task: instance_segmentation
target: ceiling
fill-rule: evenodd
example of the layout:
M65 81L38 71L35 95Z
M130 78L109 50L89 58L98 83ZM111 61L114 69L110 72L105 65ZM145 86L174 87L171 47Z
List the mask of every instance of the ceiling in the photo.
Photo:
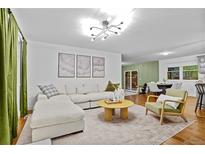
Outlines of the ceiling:
M95 42L91 42L89 36L83 35L80 21L84 18L93 18L101 21L108 17L96 8L90 8L82 9L84 8L56 9L32 9L12 9L16 17L18 23L27 39L33 41L39 41L49 43L60 44L92 49L103 50L108 52L121 53L122 55L122 61L125 63L138 63L148 61L164 59L195 54L205 53L205 9L150 9L134 9L134 13L131 24L124 30L120 36L113 36L104 41L100 40L96 40ZM168 51L172 54L165 56L161 55L158 53Z

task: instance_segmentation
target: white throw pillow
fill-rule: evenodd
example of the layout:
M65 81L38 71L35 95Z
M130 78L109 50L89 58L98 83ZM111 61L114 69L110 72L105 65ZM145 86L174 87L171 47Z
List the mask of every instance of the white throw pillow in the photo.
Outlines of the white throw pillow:
M175 97L161 94L158 98L157 101L158 103L162 103L166 100L180 101L183 99L180 97ZM177 108L179 105L179 103L173 102L168 101L167 103L166 101L166 104L174 108L174 109L178 109Z

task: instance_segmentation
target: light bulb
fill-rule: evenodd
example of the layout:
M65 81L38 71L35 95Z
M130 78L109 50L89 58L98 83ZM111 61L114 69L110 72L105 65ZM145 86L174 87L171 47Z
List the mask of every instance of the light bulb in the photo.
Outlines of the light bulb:
M94 42L95 40L95 38L91 38L91 42Z

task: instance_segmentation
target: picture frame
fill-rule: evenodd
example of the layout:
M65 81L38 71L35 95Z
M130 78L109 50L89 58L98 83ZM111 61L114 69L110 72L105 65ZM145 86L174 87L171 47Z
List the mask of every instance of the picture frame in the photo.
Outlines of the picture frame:
M200 56L196 57L198 58L198 63L199 73L201 74L205 74L205 55Z
M58 77L61 78L75 78L75 54L62 53L58 53Z
M92 59L92 77L95 78L104 78L105 76L105 58L103 57L97 57L93 56Z
M91 76L91 56L83 55L77 55L77 65L76 63L77 67L77 78L90 78Z

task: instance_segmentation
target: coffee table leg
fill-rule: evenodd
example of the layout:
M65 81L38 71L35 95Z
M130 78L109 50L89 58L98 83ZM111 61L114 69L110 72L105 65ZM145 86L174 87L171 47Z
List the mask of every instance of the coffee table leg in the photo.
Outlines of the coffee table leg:
M105 110L104 116L104 120L107 121L112 121L112 116L113 110L108 108L103 109Z
M125 120L128 119L128 108L121 108L120 111L120 115L121 119Z

